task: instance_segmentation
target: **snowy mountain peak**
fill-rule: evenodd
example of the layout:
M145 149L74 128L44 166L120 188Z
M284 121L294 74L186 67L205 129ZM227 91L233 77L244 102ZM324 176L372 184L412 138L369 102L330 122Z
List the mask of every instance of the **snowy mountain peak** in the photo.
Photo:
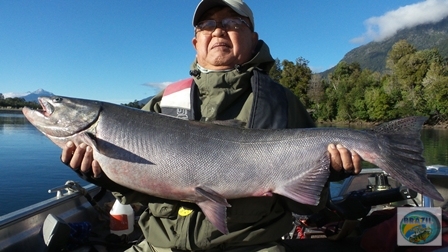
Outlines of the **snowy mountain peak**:
M33 92L19 93L10 92L8 93L4 93L4 98L11 98L18 97L23 98L27 101L33 101L37 102L37 98L41 96L53 96L54 94L41 88Z

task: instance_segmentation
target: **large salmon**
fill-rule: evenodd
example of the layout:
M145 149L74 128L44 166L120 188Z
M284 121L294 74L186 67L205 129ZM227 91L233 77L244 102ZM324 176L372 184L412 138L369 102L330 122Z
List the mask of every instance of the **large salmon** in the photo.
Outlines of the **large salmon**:
M270 129L247 129L193 121L187 121L104 102L64 97L41 97L39 100L44 110L40 111L24 108L23 113L30 122L60 147L70 140L76 143L85 142L94 148L94 157L100 164L104 173L112 180L121 185L148 194L163 198L193 202L199 206L210 221L223 233L227 233L226 218L226 208L230 207L226 199L279 194L301 203L314 205L318 204L321 191L329 176L330 162L327 147L329 143L340 143L350 150L355 151L365 160L381 168L407 187L437 200L444 200L440 194L426 177L426 168L422 155L423 147L420 138L420 131L426 117L410 117L389 122L369 130L357 130L333 128L289 129L274 130Z

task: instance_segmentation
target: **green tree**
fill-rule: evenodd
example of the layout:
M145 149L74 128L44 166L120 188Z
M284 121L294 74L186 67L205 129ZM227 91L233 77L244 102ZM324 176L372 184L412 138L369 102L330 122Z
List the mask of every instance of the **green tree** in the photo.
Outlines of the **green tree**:
M430 113L436 121L443 121L448 120L448 76L444 73L446 73L445 68L441 63L437 62L432 62L428 71L422 83L424 90L424 95L427 102Z
M312 72L308 65L309 62L305 59L300 57L293 62L286 60L282 60L282 71L280 81L281 84L289 89L297 96L298 96L302 103L308 108L309 103L307 95L307 90L309 81L311 80Z
M325 89L326 88L325 83L321 76L317 74L313 74L309 83L308 89L307 91L307 95L309 103L309 108L313 109L312 110L312 116L316 119L318 118L320 113L323 106L323 102L324 102L326 98Z
M282 71L280 60L277 58L276 57L274 65L272 67L269 72L269 76L275 81L279 83L281 83L280 82Z
M443 59L436 49L418 50L406 41L402 40L396 43L389 52L386 62L389 71L384 74L373 72L368 69L362 69L358 63L347 63L342 61L335 67L333 72L326 78L316 74L312 74L305 59L299 58L294 62L276 59L274 65L269 73L272 78L291 90L294 94L298 96L305 106L310 109L314 118L319 120L366 121L383 121L411 115L430 115L437 120L448 120L448 59Z
M26 101L24 98L16 97L9 97L11 98L0 99L0 107L9 107L19 109L17 108L22 108L25 106L35 109L39 108L40 106L38 103L30 101Z
M394 101L392 97L385 92L383 88L370 88L366 90L365 99L369 121L388 121L396 118L395 111L393 107L394 105Z
M338 99L335 91L333 86L327 84L327 87L325 91L325 95L326 99L323 101L323 105L319 113L319 116L322 120L329 121L336 119L337 114L338 110L337 109L337 105Z
M424 115L429 113L429 108L427 104L427 98L425 98L425 88L423 85L423 81L430 68L432 63L440 64L443 60L437 50L433 49L418 51L411 45L402 39L394 45L388 55L387 64L388 68L392 70L390 77L392 85L401 89L401 100L397 101L396 106L400 116L405 116L419 114Z
M349 64L343 61L335 67L335 71L331 74L330 79L330 85L331 87L329 91L333 92L335 97L337 110L336 119L344 121L352 121L356 119L356 112L355 104L359 107L364 107L363 103L364 91L359 85L358 80L362 72L359 63L353 63Z
M404 56L409 55L414 53L418 50L415 47L410 44L405 40L399 40L399 41L395 43L392 47L392 48L388 53L386 61L386 67L391 70L394 70L395 66L401 58L402 59Z
M120 104L122 105L134 108L141 109L143 107L143 103L142 105L139 101L135 100L132 102L130 102L126 104Z

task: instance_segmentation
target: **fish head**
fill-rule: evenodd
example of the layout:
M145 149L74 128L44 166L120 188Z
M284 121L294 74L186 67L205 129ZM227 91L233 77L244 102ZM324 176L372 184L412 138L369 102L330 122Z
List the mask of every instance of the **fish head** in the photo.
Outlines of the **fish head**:
M35 110L25 107L21 110L26 118L40 131L48 137L64 138L72 136L87 129L98 120L101 109L101 102L96 101L57 96L50 97L39 97L38 100L43 110Z

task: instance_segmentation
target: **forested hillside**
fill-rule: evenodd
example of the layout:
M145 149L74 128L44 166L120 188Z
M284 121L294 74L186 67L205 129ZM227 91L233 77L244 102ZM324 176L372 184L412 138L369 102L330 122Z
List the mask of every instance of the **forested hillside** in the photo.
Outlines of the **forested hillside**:
M321 121L364 121L371 122L384 121L412 115L420 115L429 116L432 124L448 121L448 63L446 57L443 57L437 49L428 49L420 50L405 40L400 40L393 45L386 58L386 71L380 73L367 68L362 68L360 63L356 62L349 63L342 61L335 67L333 72L324 78L318 74L313 75L308 65L308 61L300 57L294 62L277 60L277 64L272 69L270 73L271 77L290 89L296 94L310 111L315 119Z
M411 28L398 31L395 35L382 41L376 42L374 41L356 48L348 52L341 61L348 63L359 63L362 69L369 69L373 71L383 72L387 70L386 63L387 54L395 43L401 40L405 40L419 50L431 49L436 48L444 59L448 57L448 17L439 22L419 25ZM324 77L335 69L333 68L321 73Z

